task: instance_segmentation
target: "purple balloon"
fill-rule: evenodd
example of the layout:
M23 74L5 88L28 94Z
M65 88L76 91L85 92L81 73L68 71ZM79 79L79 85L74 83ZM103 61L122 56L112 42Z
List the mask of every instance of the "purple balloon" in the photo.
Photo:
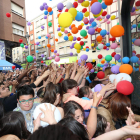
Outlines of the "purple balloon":
M44 56L44 54L41 54L42 59Z
M110 15L107 15L106 18L109 19L110 17Z
M57 28L57 31L60 31L60 28Z
M100 13L102 9L102 7L101 3L97 2L96 2L92 4L91 8L91 12L96 15Z
M116 65L111 68L111 72L114 74L118 74L119 72L119 70L120 66Z
M140 60L136 63L139 65L140 65Z
M54 57L55 57L55 55L51 56Z
M132 53L132 56L136 56L136 54L134 53Z
M89 27L89 26L87 26L86 28L88 31Z
M70 49L73 49L72 45L71 47L70 45Z
M57 50L54 50L54 53L57 53Z
M42 24L41 28L44 29L44 26Z
M134 6L131 11L132 13L136 10Z
M122 57L118 54L117 54L114 56L115 60L118 60Z
M131 27L131 31L133 29L132 25Z
M89 24L91 24L94 20L92 17L89 21Z
M88 34L93 35L95 33L95 29L93 28L89 28L88 33Z
M46 67L48 66L47 64Z
M36 59L35 55L33 58L34 59Z
M139 46L140 46L140 39L136 39L134 42L134 45Z
M64 6L63 3L58 3L57 6L58 10L63 10Z
M25 49L28 49L28 46L25 46Z
M70 52L70 56L73 56L73 54L74 53Z
M88 58L89 57L85 54L84 54L79 58L86 61Z
M108 35L111 33L107 32L107 36Z
M44 19L47 19L47 16L45 14Z
M47 5L46 1L45 3L44 1L43 6Z
M73 49L75 47L73 46L77 43L75 42L74 43L73 42L71 46L72 46Z
M39 45L39 42L36 42L36 45Z
M106 66L105 65L102 69L104 72L107 67L108 66Z
M27 25L30 26L31 24L31 22L28 22Z
M109 49L110 48L105 49L108 51Z
M48 5L45 5L44 8L46 10L48 10Z
M75 37L73 37L73 41L76 41L77 38Z
M97 84L94 88L95 93L96 92L100 92L102 88L101 84ZM103 83L102 85L104 86Z
M70 25L69 27L70 31L72 29Z
M108 67L108 63L105 63L104 66Z
M40 10L43 11L44 10L44 6L40 6Z
M93 73L94 71L94 69L91 69L90 72Z

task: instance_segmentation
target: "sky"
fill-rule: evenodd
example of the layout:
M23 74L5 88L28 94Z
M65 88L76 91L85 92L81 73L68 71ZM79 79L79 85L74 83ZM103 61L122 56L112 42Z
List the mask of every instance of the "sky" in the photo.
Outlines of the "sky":
M43 13L44 12L40 10L40 6L43 5L44 2L46 2L49 7L53 7L57 5L59 3L64 1L66 0L51 0L53 1L47 0L25 0L26 12L26 20L29 21L30 21Z

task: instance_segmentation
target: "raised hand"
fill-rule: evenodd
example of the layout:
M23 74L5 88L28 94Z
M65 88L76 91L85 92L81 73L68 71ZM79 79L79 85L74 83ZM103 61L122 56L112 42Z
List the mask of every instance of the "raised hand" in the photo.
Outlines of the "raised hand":
M136 123L134 114L130 107L127 107L127 109L129 113L128 117L126 121L127 126L128 125L132 125Z

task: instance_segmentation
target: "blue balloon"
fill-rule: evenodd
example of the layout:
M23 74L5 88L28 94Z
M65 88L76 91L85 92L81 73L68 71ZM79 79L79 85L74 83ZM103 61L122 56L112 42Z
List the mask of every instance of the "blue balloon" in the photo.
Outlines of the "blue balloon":
M130 60L129 57L124 57L122 60L122 61L124 64L128 64Z
M106 46L109 47L110 45L110 43L106 43Z
M90 26L89 25L89 29L94 27Z
M132 27L135 28L138 26L135 24L133 24Z
M121 60L121 59L119 59L118 61L120 64Z
M68 40L68 36L64 36L64 40L68 41L66 40Z
M132 56L130 59L131 62L134 63L138 62L139 58L135 56Z
M115 64L111 64L111 67L115 66Z
M81 21L83 18L83 13L82 12L78 12L75 18L76 21Z
M48 39L47 35L45 38Z
M52 11L48 13L50 14L48 15L53 15L53 11Z
M44 12L44 15L48 15L48 11L46 9Z
M119 41L120 43L120 38Z
M132 40L133 44L134 43L136 39L134 37Z
M41 36L38 36L38 39L41 39Z
M104 36L108 33L107 32L104 28L102 31L101 29L100 35Z
M86 48L86 52L90 51L89 50L89 48Z
M103 1L102 6L102 8L105 9L107 8L107 6Z
M101 67L104 67L103 63L102 65L101 63Z
M97 24L94 20L91 25L93 26L91 27L96 27Z
M38 49L37 51L36 49L36 53L39 53Z

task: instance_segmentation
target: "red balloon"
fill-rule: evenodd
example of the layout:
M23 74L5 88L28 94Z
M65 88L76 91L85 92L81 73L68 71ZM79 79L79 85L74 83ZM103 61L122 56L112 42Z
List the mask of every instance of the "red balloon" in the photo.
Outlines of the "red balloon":
M11 17L11 14L10 13L6 13L7 18L8 17Z
M98 28L98 27L94 30L97 32Z
M19 42L22 43L24 41L21 39L19 39Z
M77 41L80 41L82 39L79 37L78 36Z
M102 48L106 50L107 48L107 46L105 46Z
M102 59L103 56L100 54L98 56L99 59Z
M78 3L76 2L73 3L73 4L76 9L78 7Z
M15 69L16 67L17 66L12 66L12 69Z
M97 77L100 79L103 79L105 77L105 73L101 71L97 73Z
M112 38L109 38L109 41L112 41Z
M114 37L112 37L112 41L115 41L117 39Z
M66 9L65 12L68 12L68 9Z
M130 95L134 90L134 87L132 83L128 81L124 80L122 81L120 81L117 85L117 91L122 94L126 95Z
M111 55L113 58L116 54L116 52L113 52Z
M41 63L44 63L44 61L41 61Z
M62 12L62 10L57 10L60 12Z
M102 16L106 16L107 14L107 12L105 10L102 14Z
M82 41L80 41L80 45L83 46L84 44L84 42Z
M86 65L90 71L93 67L93 65L91 63L87 63Z
M131 51L136 54L136 51L134 50L135 51Z
M87 8L83 8L82 11L82 13L85 13L87 10Z
M86 48L89 48L87 45Z

